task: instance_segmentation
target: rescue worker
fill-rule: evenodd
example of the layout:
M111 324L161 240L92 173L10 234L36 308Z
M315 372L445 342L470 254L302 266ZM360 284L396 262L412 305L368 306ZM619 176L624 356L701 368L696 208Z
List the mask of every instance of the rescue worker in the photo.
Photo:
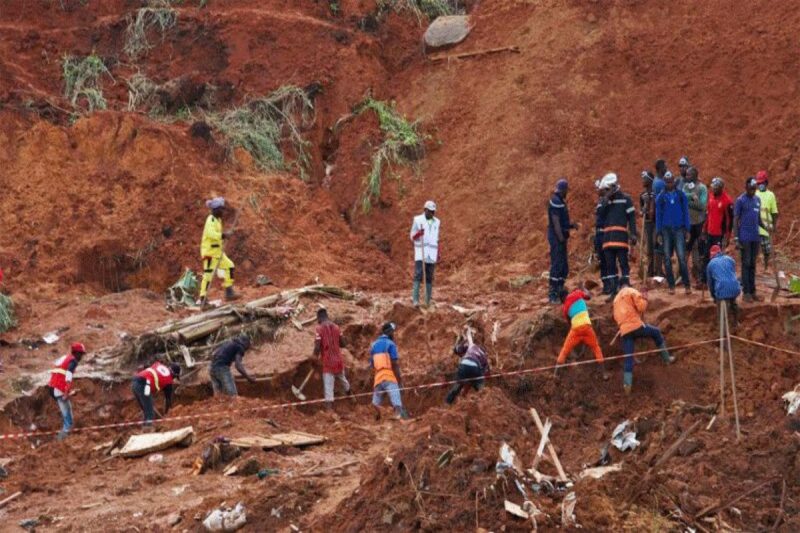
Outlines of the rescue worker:
M605 222L603 244L603 251L605 255L612 289L608 301L612 301L614 296L620 288L630 285L630 274L628 256L630 246L636 244L636 222L635 209L631 197L620 190L617 174L609 173L601 179L601 187L608 189L602 201L601 213Z
M654 162L655 173L653 183L653 188L655 193L658 195L659 189L663 190L663 179L668 170L665 159L659 159Z
M643 189L639 199L640 203L640 209L643 214L645 242L647 258L647 270L646 274L649 278L655 276L655 219L655 194L653 190L654 175L645 169L641 174Z
M85 346L81 343L77 342L71 345L69 354L61 357L54 362L54 366L51 370L48 385L51 397L56 401L62 418L62 427L57 436L58 440L64 440L73 426L73 416L71 403L69 397L75 370L77 366L86 352Z
M719 245L711 245L710 252L711 259L707 267L706 277L711 298L717 303L718 308L724 301L733 318L731 326L734 330L738 323L738 307L736 303L737 298L741 292L741 287L736 275L736 267L734 259L723 252Z
M613 286L610 280L614 277L610 275L605 255L603 252L603 234L605 223L603 216L604 212L602 209L602 202L607 190L601 187L601 181L597 180L595 183L598 195L598 199L595 210L595 234L594 238L595 254L599 264L602 286L602 293L606 295L611 294Z
M711 182L711 193L708 198L706 219L703 228L703 238L706 250L705 259L706 270L710 258L709 249L715 245L720 246L723 250L727 249L733 226L733 201L724 189L724 180L720 177L714 177Z
M548 215L548 231L547 235L550 249L549 294L549 303L558 303L560 294L569 273L567 245L570 229L577 229L577 225L570 221L566 200L569 188L567 180L561 177L556 184L555 190L550 198L547 211Z
M760 198L756 194L757 183L756 178L751 176L745 182L746 191L737 198L734 207L734 242L741 252L741 275L743 294L743 301L747 302L760 301L756 294L756 286L755 281L758 251L760 244L760 228L762 227Z
M670 294L674 294L676 283L671 261L672 253L676 251L681 279L685 287L686 295L691 293L685 250L686 236L690 228L690 223L688 211L688 201L685 194L676 185L675 180L671 173L667 172L664 179L666 187L665 191L658 195L656 203L656 230L658 242L664 246L664 264Z
M384 397L388 396L390 402L394 409L397 418L407 420L409 416L402 404L400 390L402 379L399 364L399 356L397 347L394 341L396 326L393 322L383 324L380 337L372 343L370 350L370 366L374 372L374 385L372 403L375 409L375 419L379 421L381 417L380 408L383 403Z
M641 338L652 338L660 352L661 358L665 364L673 364L677 358L669 353L664 339L659 329L655 326L645 324L642 317L647 307L648 300L646 295L631 287L627 287L620 291L614 300L613 309L613 317L619 328L624 352L626 356L624 362L623 385L625 394L630 394L632 389L635 345L635 340Z
M708 197L707 187L699 179L699 173L696 167L690 166L686 173L686 178L682 189L688 200L688 211L690 223L689 238L686 248L687 259L691 255L692 265L692 276L695 282L695 289L701 289L705 279L705 273L702 259L705 255L704 243L702 238L703 228L706 216Z
M654 199L656 202L658 197L665 189L664 176L669 172L663 159L660 159L655 162L655 174L652 187ZM664 267L665 263L663 244L659 243L656 231L654 227L654 263L654 276L665 277Z
M477 339L473 338L471 328L467 328L466 336L458 338L453 348L453 353L460 358L456 376L457 383L452 386L446 397L445 403L449 405L454 403L457 397L465 387L478 391L482 389L485 383L484 378L488 375L490 370L487 352L482 343L482 334L476 332Z
M761 219L762 225L759 230L762 252L764 256L764 267L766 271L769 266L769 260L772 250L771 242L772 238L776 231L778 215L778 209L775 195L772 190L768 190L768 175L766 170L760 170L756 176L756 181L758 188L756 194L759 198L761 205Z
M230 232L223 232L223 218L226 210L224 197L217 197L206 201L206 205L211 211L206 220L201 241L201 255L203 262L203 275L201 283L198 305L207 306L207 293L209 286L212 282L215 272L220 271L223 276L223 284L226 300L233 300L238 298L233 289L235 265L224 252L223 246L224 240L230 236Z
M604 368L604 359L602 351L591 322L586 301L590 299L590 294L582 286L569 293L562 291L563 312L564 317L570 321L571 328L565 340L558 357L555 371L556 375L560 366L564 365L570 353L580 345L586 345L591 349L597 362L599 362L604 381L608 379L608 375Z
M230 396L237 396L238 392L230 367L233 364L241 375L251 383L256 383L255 379L248 373L243 364L243 358L251 344L249 336L242 334L224 343L213 352L211 364L209 368L209 375L213 390L215 396L222 394Z
M153 365L138 372L132 379L132 391L139 404L144 416L144 427L151 427L156 414L153 401L154 394L163 390L165 401L163 415L167 414L172 405L173 392L181 373L180 364L174 363L167 365L157 361Z
M344 340L341 336L340 329L334 322L330 320L326 309L322 308L317 311L317 323L313 356L320 358L322 365L322 374L325 404L327 409L332 410L335 397L335 385L338 380L345 395L352 395L351 388L344 371L344 362L341 350L344 345Z
M414 248L415 271L413 280L412 301L414 306L419 306L419 300L420 286L424 277L426 294L425 299L426 305L431 305L435 266L438 260L438 246L440 227L440 220L434 216L437 208L435 201L429 200L425 202L423 214L415 216L413 220L410 235Z

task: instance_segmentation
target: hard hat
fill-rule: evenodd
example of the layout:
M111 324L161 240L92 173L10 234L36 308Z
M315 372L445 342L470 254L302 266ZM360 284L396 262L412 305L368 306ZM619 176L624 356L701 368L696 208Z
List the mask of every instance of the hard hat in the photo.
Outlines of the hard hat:
M556 191L562 192L568 190L568 182L566 179L562 178L557 181L556 186Z
M711 186L712 188L721 187L719 188L724 187L724 180L720 177L714 177L711 181Z
M76 342L71 345L70 349L71 353L76 354L81 353L79 354L84 354L86 353L86 349L83 343L77 342Z
M436 203L431 200L427 200L424 205L424 209L431 211L436 211Z
M601 187L601 181L599 180L595 180L594 184L596 189L600 189Z
M382 329L382 333L387 335L393 333L396 329L396 324L392 322L388 322L383 325Z
M671 171L667 171L664 175L663 179L665 180L663 181L673 180L674 178L673 173L672 175Z
M645 178L649 180L649 181L653 181L654 177L653 176L649 171L645 170L644 169L641 173L641 177L644 179Z
M617 185L618 181L618 176L614 173L608 173L601 179L600 184L601 188L611 188Z
M217 209L221 208L225 206L225 199L222 197L216 197L206 201L206 206L210 209Z
M756 177L756 181L759 185L767 182L768 180L768 175L766 170L761 170L757 173Z
M682 155L679 161L679 166L687 166L687 168L690 164L687 156L684 155L683 157Z
M746 179L745 186L746 188L751 187L756 187L757 183L757 181L755 177L751 176Z

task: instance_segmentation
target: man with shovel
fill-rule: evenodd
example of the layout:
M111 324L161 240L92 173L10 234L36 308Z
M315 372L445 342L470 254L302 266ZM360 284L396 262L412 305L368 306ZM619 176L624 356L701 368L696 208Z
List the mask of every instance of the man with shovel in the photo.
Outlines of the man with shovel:
M215 396L222 394L230 396L238 396L238 391L231 370L231 364L235 365L237 371L251 383L256 383L256 379L249 375L243 364L242 358L250 347L250 339L246 334L242 334L224 343L213 352L211 365L209 369L209 375Z
M352 395L350 384L345 375L343 358L340 348L344 347L344 342L338 326L330 320L326 309L322 308L317 311L317 323L314 350L313 355L321 359L325 403L327 409L332 410L335 396L335 385L337 381L342 385L345 395Z

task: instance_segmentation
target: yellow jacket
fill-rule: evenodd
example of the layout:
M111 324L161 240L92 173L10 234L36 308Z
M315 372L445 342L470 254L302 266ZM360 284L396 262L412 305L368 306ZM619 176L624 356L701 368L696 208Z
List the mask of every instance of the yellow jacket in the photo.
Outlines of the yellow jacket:
M217 218L210 214L206 220L203 232L201 244L201 257L221 257L223 252L223 233L222 220Z

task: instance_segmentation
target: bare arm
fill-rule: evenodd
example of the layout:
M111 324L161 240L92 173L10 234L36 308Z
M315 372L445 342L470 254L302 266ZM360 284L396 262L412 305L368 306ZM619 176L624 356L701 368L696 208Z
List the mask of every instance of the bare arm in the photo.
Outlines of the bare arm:
M237 354L235 361L235 366L238 372L250 382L255 382L254 378L248 374L247 370L244 367L242 358L242 354Z

